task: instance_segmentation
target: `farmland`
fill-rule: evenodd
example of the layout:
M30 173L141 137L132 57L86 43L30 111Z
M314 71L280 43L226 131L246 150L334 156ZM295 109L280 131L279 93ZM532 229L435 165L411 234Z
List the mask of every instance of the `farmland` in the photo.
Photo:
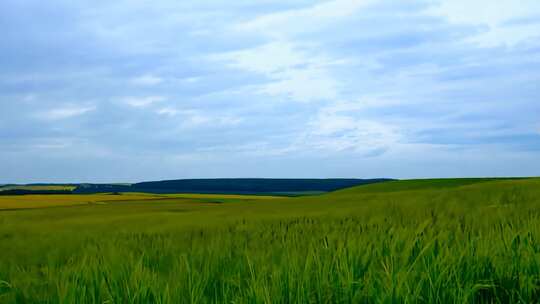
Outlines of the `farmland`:
M0 196L0 210L35 209L39 208L77 206L86 205L105 205L113 203L126 203L143 202L151 203L156 201L163 202L181 203L186 202L215 203L228 202L232 201L237 202L256 200L273 199L279 198L272 196L226 195L204 194L183 194L161 195L141 193L129 193L121 195L113 194L72 195L42 195Z
M295 197L257 196L206 194L146 194L32 195L0 197L0 303L288 303L305 302L328 303L400 303L405 302L442 303L535 303L540 299L540 179L449 179L392 181L354 187L319 195Z
M0 186L0 191L13 190L27 190L31 191L52 190L50 191L59 190L71 190L75 189L75 186L69 185L2 185L4 186Z

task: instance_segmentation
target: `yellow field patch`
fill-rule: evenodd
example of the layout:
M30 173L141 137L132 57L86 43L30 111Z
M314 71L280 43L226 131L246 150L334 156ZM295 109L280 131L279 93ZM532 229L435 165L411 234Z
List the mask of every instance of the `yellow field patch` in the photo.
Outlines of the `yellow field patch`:
M121 195L99 194L82 194L38 195L26 195L0 196L0 210L19 209L28 209L54 207L111 203L123 201L137 201L171 199L199 199L203 202L210 199L221 200L241 201L246 200L262 200L275 199L280 197L270 196L242 195L199 194L165 194L125 193Z
M0 196L0 210L11 209L43 208L49 207L70 206L92 204L97 204L105 202L109 202L131 200L146 200L159 198L159 196L144 194L136 194L116 195L100 194L82 195L68 194L66 195L28 195Z

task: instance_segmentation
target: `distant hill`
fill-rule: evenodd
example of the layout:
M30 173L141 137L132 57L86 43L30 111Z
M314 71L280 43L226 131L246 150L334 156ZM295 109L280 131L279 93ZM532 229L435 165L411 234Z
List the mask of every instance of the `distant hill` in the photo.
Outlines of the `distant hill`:
M81 184L74 191L74 193L129 192L162 193L216 193L239 194L273 194L294 195L310 193L315 193L328 192L360 185L375 183L392 180L390 179L289 179L243 178L223 178L219 179L186 179L144 182L132 184Z
M411 191L417 191L437 189L449 189L464 186L468 186L481 183L503 181L512 181L530 179L526 177L506 177L504 178L450 178L428 179L396 180L387 183L367 186L358 188L354 187L342 190L337 193L342 194L376 193L388 192Z

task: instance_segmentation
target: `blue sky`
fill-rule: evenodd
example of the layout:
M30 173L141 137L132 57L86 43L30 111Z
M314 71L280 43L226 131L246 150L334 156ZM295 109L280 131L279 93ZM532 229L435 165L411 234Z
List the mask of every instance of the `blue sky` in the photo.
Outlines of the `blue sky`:
M0 183L49 182L119 182L179 178L226 177L386 177L405 178L477 176L540 176L540 1L481 0L405 1L334 0L330 1L127 1L73 1L1 0L0 13Z

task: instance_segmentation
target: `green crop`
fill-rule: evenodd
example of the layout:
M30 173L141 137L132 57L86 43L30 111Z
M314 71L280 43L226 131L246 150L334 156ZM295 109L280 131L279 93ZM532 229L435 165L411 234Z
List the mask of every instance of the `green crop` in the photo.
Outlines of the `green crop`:
M133 196L132 200L111 201L106 204L94 204L26 210L0 211L0 303L538 303L540 299L540 179L500 180L479 180L422 180L389 182L352 188L317 196L258 200L239 197L169 197L165 200L146 200Z

